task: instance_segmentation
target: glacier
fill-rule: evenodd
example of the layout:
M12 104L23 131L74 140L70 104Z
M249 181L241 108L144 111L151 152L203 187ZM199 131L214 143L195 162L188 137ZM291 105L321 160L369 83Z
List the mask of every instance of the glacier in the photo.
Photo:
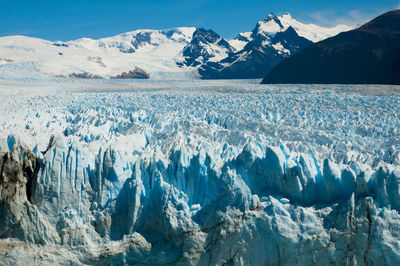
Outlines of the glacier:
M85 81L63 82L56 79L50 81L15 81L1 84L0 119L0 247L1 265L30 263L41 264L97 264L264 265L342 264L349 265L397 265L400 261L400 151L399 88L395 86L283 85L260 85L255 81L138 81L132 82L110 81Z

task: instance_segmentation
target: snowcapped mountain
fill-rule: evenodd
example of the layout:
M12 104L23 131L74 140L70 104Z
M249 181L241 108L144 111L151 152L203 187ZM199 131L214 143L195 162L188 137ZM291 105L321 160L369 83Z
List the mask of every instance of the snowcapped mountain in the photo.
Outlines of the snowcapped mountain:
M339 25L330 28L326 27L322 27L314 24L305 24L298 21L292 17L289 13L285 13L285 14L277 17L279 21L285 30L290 27L294 28L298 35L307 39L313 42L317 42L336 35L342 32L350 30L354 28L344 25Z
M258 33L271 36L279 32L285 31L287 28L291 27L295 30L298 35L307 39L313 42L317 42L322 40L336 35L344 31L348 31L354 28L344 25L338 25L334 27L329 28L320 26L313 24L305 24L298 21L292 17L288 12L280 16L277 16L273 14L269 14L264 20L258 22L255 28L258 29ZM243 49L246 44L253 39L254 30L252 31L239 33L237 37L229 41L230 44L238 50Z
M192 66L198 66L203 64L207 62L215 62L227 57L229 54L233 53L234 49L231 45L218 34L211 30L207 30L200 28L195 31L192 38L191 42L183 49L182 54L185 59L181 65Z
M0 69L0 76L19 76L20 72L27 76L67 76L72 74L89 73L104 77L112 77L139 67L149 72L151 76L156 78L160 75L171 73L178 77L189 74L191 70L179 68L176 63L183 60L180 53L187 44L191 41L195 28L176 28L165 30L139 30L122 34L112 37L96 40L85 38L67 42L54 42L22 36L12 36L0 38L0 58L2 58Z
M281 16L268 15L266 19L257 23L253 31L241 33L233 40L226 40L212 30L198 29L191 27L185 27L162 30L138 30L110 37L97 40L86 38L65 42L53 42L36 38L21 36L0 37L0 78L18 77L75 77L102 78L123 77L122 73L128 73L137 68L147 72L151 79L191 79L199 76L203 78L246 78L263 77L267 71L284 59L306 47L312 42L318 41L334 35L350 28L342 25L332 28L325 28L310 24L304 24L296 20L287 13Z
M349 30L352 28L342 25L331 28L325 28L312 24L304 24L296 20L288 13L281 16L277 16L273 14L269 14L263 21L259 21L251 32L240 33L235 39L229 42L238 51L225 58L218 63L212 62L205 64L199 68L199 72L202 78L261 78L280 62L294 54L299 52L314 42L333 36L343 31Z

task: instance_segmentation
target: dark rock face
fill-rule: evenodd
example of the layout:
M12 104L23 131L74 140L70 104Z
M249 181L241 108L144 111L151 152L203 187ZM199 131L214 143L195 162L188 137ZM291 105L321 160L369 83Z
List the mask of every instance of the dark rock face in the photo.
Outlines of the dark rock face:
M101 76L89 73L71 73L73 74L69 74L68 77L71 78L88 79L103 79L103 77L101 77Z
M149 32L141 32L136 35L134 40L131 41L131 43L132 47L127 48L123 45L121 44L118 46L117 47L121 52L126 53L134 53L137 49L146 44L151 44L151 37Z
M0 238L16 238L22 241L31 242L42 244L49 242L58 242L58 234L51 230L51 226L48 225L48 221L41 215L35 206L31 204L40 166L40 162L30 150L20 145L14 145L11 151L0 153Z
M312 42L298 35L294 29L290 27L283 32L278 32L271 38L268 36L258 34L257 25L252 34L253 38L241 51L235 53L219 62L210 62L200 67L199 72L203 79L234 79L261 78L280 62L291 55L300 51L311 44ZM279 44L291 54L285 53L274 48L274 45Z
M52 44L53 46L62 47L66 47L67 49L68 45L67 44L60 42L56 42Z
M149 79L150 77L150 76L147 72L140 68L136 67L135 68L135 69L128 72L124 72L119 75L111 77L111 79Z
M145 45L143 44L151 43L151 37L149 32L141 32L137 34L134 41L131 42L135 49L140 48L138 47Z
M13 60L5 58L0 58L0 61L4 61L6 63L10 63L15 62Z
M250 40L248 37L241 34L238 34L236 38L234 39L241 41L249 42Z
M26 151L23 147L19 147L9 152L0 153L0 187L1 191L0 200L3 202L21 200L30 200L33 189L32 186L36 183L33 180L37 174L39 169L39 163L31 151Z
M319 83L326 84L330 83L343 84L400 84L400 10L396 10L384 14L357 29L347 32L342 33L336 36L312 45L301 52L276 66L264 79L262 83Z
M235 79L258 78L264 75L274 66L283 59L282 56L278 55L273 48L269 47L260 50L259 47L252 42L251 42L241 51L230 57L226 58L219 62L210 62L199 68L199 73L203 79Z
M299 52L306 47L307 47L313 43L307 39L303 37L300 37L294 29L290 26L290 27L285 30L286 31L276 33L276 35L272 38L271 43L273 45L280 43L285 47L285 49L289 50L291 54L294 54Z
M106 66L103 62L101 57L97 56L89 56L87 59L87 60L97 64L102 67L105 68L106 68Z
M207 49L208 45L212 44L217 46L228 51L228 53L232 53L233 49L227 41L223 39L220 35L211 30L207 30L200 28L193 33L193 37L190 43L183 49L182 53L185 58L185 60L181 65L191 66L195 67L205 62L212 57L216 56Z
M126 44L122 43L114 43L111 45L107 44L103 42L100 42L99 47L102 48L114 47L118 48L120 52L129 54L130 53L135 53L137 49L147 44L155 45L155 44L151 42L151 32L140 32L135 35L131 37L134 38L130 41L130 45L128 47Z

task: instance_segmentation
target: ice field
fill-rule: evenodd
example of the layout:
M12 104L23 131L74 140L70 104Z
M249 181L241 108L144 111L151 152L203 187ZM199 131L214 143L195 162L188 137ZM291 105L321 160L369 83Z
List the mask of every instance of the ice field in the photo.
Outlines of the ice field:
M4 177L9 158L24 171L16 189L25 189L26 193L10 196L0 195L6 207L0 208L0 215L5 215L0 224L0 257L7 253L5 263L37 262L63 264L71 261L77 264L176 264L215 265L229 264L248 265L370 264L391 265L400 263L400 87L371 85L259 85L257 80L205 81L123 81L113 80L87 81L50 79L46 80L6 80L0 82L0 163ZM33 174L26 174L27 159L34 166ZM7 187L0 182L0 189Z

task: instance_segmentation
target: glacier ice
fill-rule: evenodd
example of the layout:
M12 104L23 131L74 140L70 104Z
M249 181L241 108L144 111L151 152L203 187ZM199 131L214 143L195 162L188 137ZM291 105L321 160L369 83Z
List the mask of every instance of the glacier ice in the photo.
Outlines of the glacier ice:
M30 262L64 264L237 264L241 265L370 264L394 265L400 262L400 162L399 101L394 87L320 86L271 86L220 81L216 82L172 83L145 88L115 90L106 87L104 82L96 83L99 88L84 91L63 88L69 84L58 84L54 93L14 96L2 95L0 127L4 137L0 142L0 218L0 251L5 264Z

